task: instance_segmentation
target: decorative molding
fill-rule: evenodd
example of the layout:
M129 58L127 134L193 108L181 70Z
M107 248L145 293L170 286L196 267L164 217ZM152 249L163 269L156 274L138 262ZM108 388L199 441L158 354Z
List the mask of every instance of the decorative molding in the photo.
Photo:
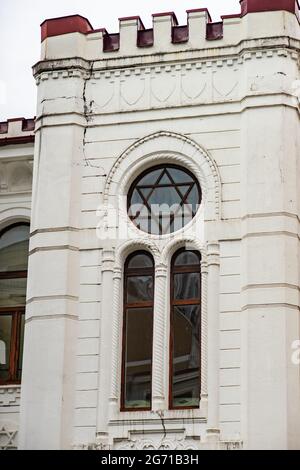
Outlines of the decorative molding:
M161 131L143 138L139 140L129 147L116 161L109 173L106 180L104 190L104 203L109 203L110 196L122 196L126 195L130 185L134 179L141 171L161 162L177 164L184 166L191 170L198 179L200 183L202 191L202 203L205 207L205 202L209 199L213 201L214 207L214 215L217 220L220 216L221 194L220 178L216 164L212 157L201 146L191 139L179 134L165 131ZM123 208L123 212L127 213L126 208Z
M171 438L164 437L160 439L147 439L143 438L137 439L133 439L123 443L117 444L113 447L117 450L165 450L169 451L174 450L184 451L191 450L199 450L199 444L193 443L196 441L186 439L183 435L182 437Z
M115 262L114 271L119 272L120 269L123 270L123 266L125 261L129 254L140 249L148 251L151 253L154 259L155 266L160 263L161 258L161 254L159 249L157 245L151 240L149 240L146 236L143 238L137 238L128 240L119 245L116 249Z
M15 194L27 192L31 192L32 188L33 159L34 157L24 157L21 159L5 159L0 162L0 194ZM0 140L0 146L1 144L1 138Z
M167 296L166 289L167 271L166 266L161 264L156 266L155 273L154 311L153 326L153 348L152 371L153 380L152 387L152 409L155 411L165 409L165 391L164 387L166 371L165 354L167 342L166 333L166 320L168 316L166 314L166 300Z
M0 386L0 407L18 406L20 405L21 391L21 387L19 386Z
M1 424L0 429L0 450L17 450L17 443L16 441L18 432L16 424L15 423L13 424Z
M182 237L178 238L174 233L174 236L167 242L162 251L161 256L161 261L163 264L168 266L172 257L175 252L181 248L184 248L193 250L197 250L201 253L202 257L206 257L206 247L202 242L195 238L188 238Z

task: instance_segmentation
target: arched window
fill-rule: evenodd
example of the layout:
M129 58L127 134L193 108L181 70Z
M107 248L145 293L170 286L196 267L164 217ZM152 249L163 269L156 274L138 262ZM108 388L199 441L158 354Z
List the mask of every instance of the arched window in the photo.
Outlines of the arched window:
M152 367L153 320L154 278L154 264L152 256L146 252L140 251L134 253L128 257L125 264L124 277L124 306L123 329L122 385L121 400L121 409L124 411L141 409L146 410L151 409Z
M7 384L20 383L21 377L25 310L29 237L29 225L24 223L20 223L11 226L0 232L0 384Z
M186 169L175 165L166 164L151 168L142 173L134 182L131 187L128 195L127 206L129 218L142 231L157 235L168 234L179 230L189 223L195 216L201 202L201 189L198 181L192 173Z
M170 330L170 390L169 403L171 409L190 408L198 408L200 400L200 387L201 383L200 374L201 328L201 269L200 267L201 257L198 252L192 251L180 250L173 256L171 264L171 307Z

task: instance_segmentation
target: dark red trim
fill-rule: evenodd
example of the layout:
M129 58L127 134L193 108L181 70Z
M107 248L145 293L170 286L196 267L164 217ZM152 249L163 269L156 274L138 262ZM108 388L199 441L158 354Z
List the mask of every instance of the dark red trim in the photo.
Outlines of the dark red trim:
M187 14L201 12L206 12L208 16L210 23L212 20L209 10L206 8L201 8L199 9L192 9L186 10Z
M217 22L215 23L209 23L207 24L206 39L209 40L215 40L222 39L223 37L223 22Z
M104 28L98 28L100 29L95 29L90 31L85 34L88 34L86 35L95 33L99 32L102 32L104 34L108 34L106 29Z
M222 21L223 20L226 19L237 18L241 18L241 14L239 12L238 14L224 15L221 16Z
M93 32L93 28L88 19L85 18L79 15L71 15L73 16L68 16L50 19L45 20L41 25L41 41L44 41L46 38L70 33L78 32L84 34L88 33Z
M8 132L8 121L3 121L5 122L0 122L0 134L7 134Z
M153 46L154 42L154 34L153 29L146 29L138 31L137 44L138 47L149 47Z
M30 135L28 136L12 137L0 138L0 147L4 146L13 145L18 145L23 144L34 143L35 137L34 135Z
M118 51L120 47L120 35L119 33L113 34L108 34L108 33L103 36L103 52L111 52Z
M178 26L178 20L175 13L173 12L164 12L160 13L156 13L152 14L152 16L153 18L166 16L170 16L173 20L176 26L177 24Z
M281 10L290 12L298 15L299 11L299 5L297 0L240 0L241 8L241 17L249 13L261 12L270 11L277 11Z
M189 30L188 26L174 26L172 29L172 43L174 43L175 44L188 42L189 38Z

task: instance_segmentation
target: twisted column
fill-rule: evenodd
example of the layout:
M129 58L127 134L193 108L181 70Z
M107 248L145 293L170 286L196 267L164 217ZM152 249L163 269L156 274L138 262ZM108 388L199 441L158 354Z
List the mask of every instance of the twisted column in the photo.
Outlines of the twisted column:
M167 270L164 265L156 266L155 275L154 315L153 336L153 366L152 375L153 379L152 388L152 410L159 410L164 409L165 405L165 353L167 349L167 340L165 332L166 330L166 284Z
M118 406L119 397L120 389L119 384L120 380L119 373L119 358L121 353L120 348L120 322L122 313L120 308L121 302L122 280L122 271L119 267L114 269L113 280L113 288L112 311L113 316L112 323L112 348L111 371L111 380L110 403L111 408L113 413L117 410Z
M202 291L201 298L201 408L204 404L204 402L207 402L208 393L207 386L207 366L208 344L208 329L207 306L207 292L208 284L207 280L208 276L208 268L206 259L202 259L201 264L201 278L202 282L201 293Z

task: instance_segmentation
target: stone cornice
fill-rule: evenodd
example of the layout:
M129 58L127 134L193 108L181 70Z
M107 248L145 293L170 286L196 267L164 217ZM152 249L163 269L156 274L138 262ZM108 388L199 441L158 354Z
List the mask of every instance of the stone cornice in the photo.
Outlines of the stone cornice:
M41 61L33 66L33 74L36 78L40 77L42 73L52 74L56 72L67 72L66 79L70 76L80 77L80 73L87 76L98 72L119 69L126 69L134 67L144 68L150 65L154 66L159 64L159 66L182 63L199 62L203 61L211 63L222 59L225 65L227 61L235 57L242 60L250 58L248 56L244 57L244 54L250 53L255 55L257 51L264 54L273 49L277 50L286 49L293 53L299 54L300 46L300 41L286 36L278 36L278 37L243 40L237 44L232 46L222 46L212 50L210 48L161 53L156 53L146 56L145 55L110 58L103 60L90 61L80 57L67 58Z

